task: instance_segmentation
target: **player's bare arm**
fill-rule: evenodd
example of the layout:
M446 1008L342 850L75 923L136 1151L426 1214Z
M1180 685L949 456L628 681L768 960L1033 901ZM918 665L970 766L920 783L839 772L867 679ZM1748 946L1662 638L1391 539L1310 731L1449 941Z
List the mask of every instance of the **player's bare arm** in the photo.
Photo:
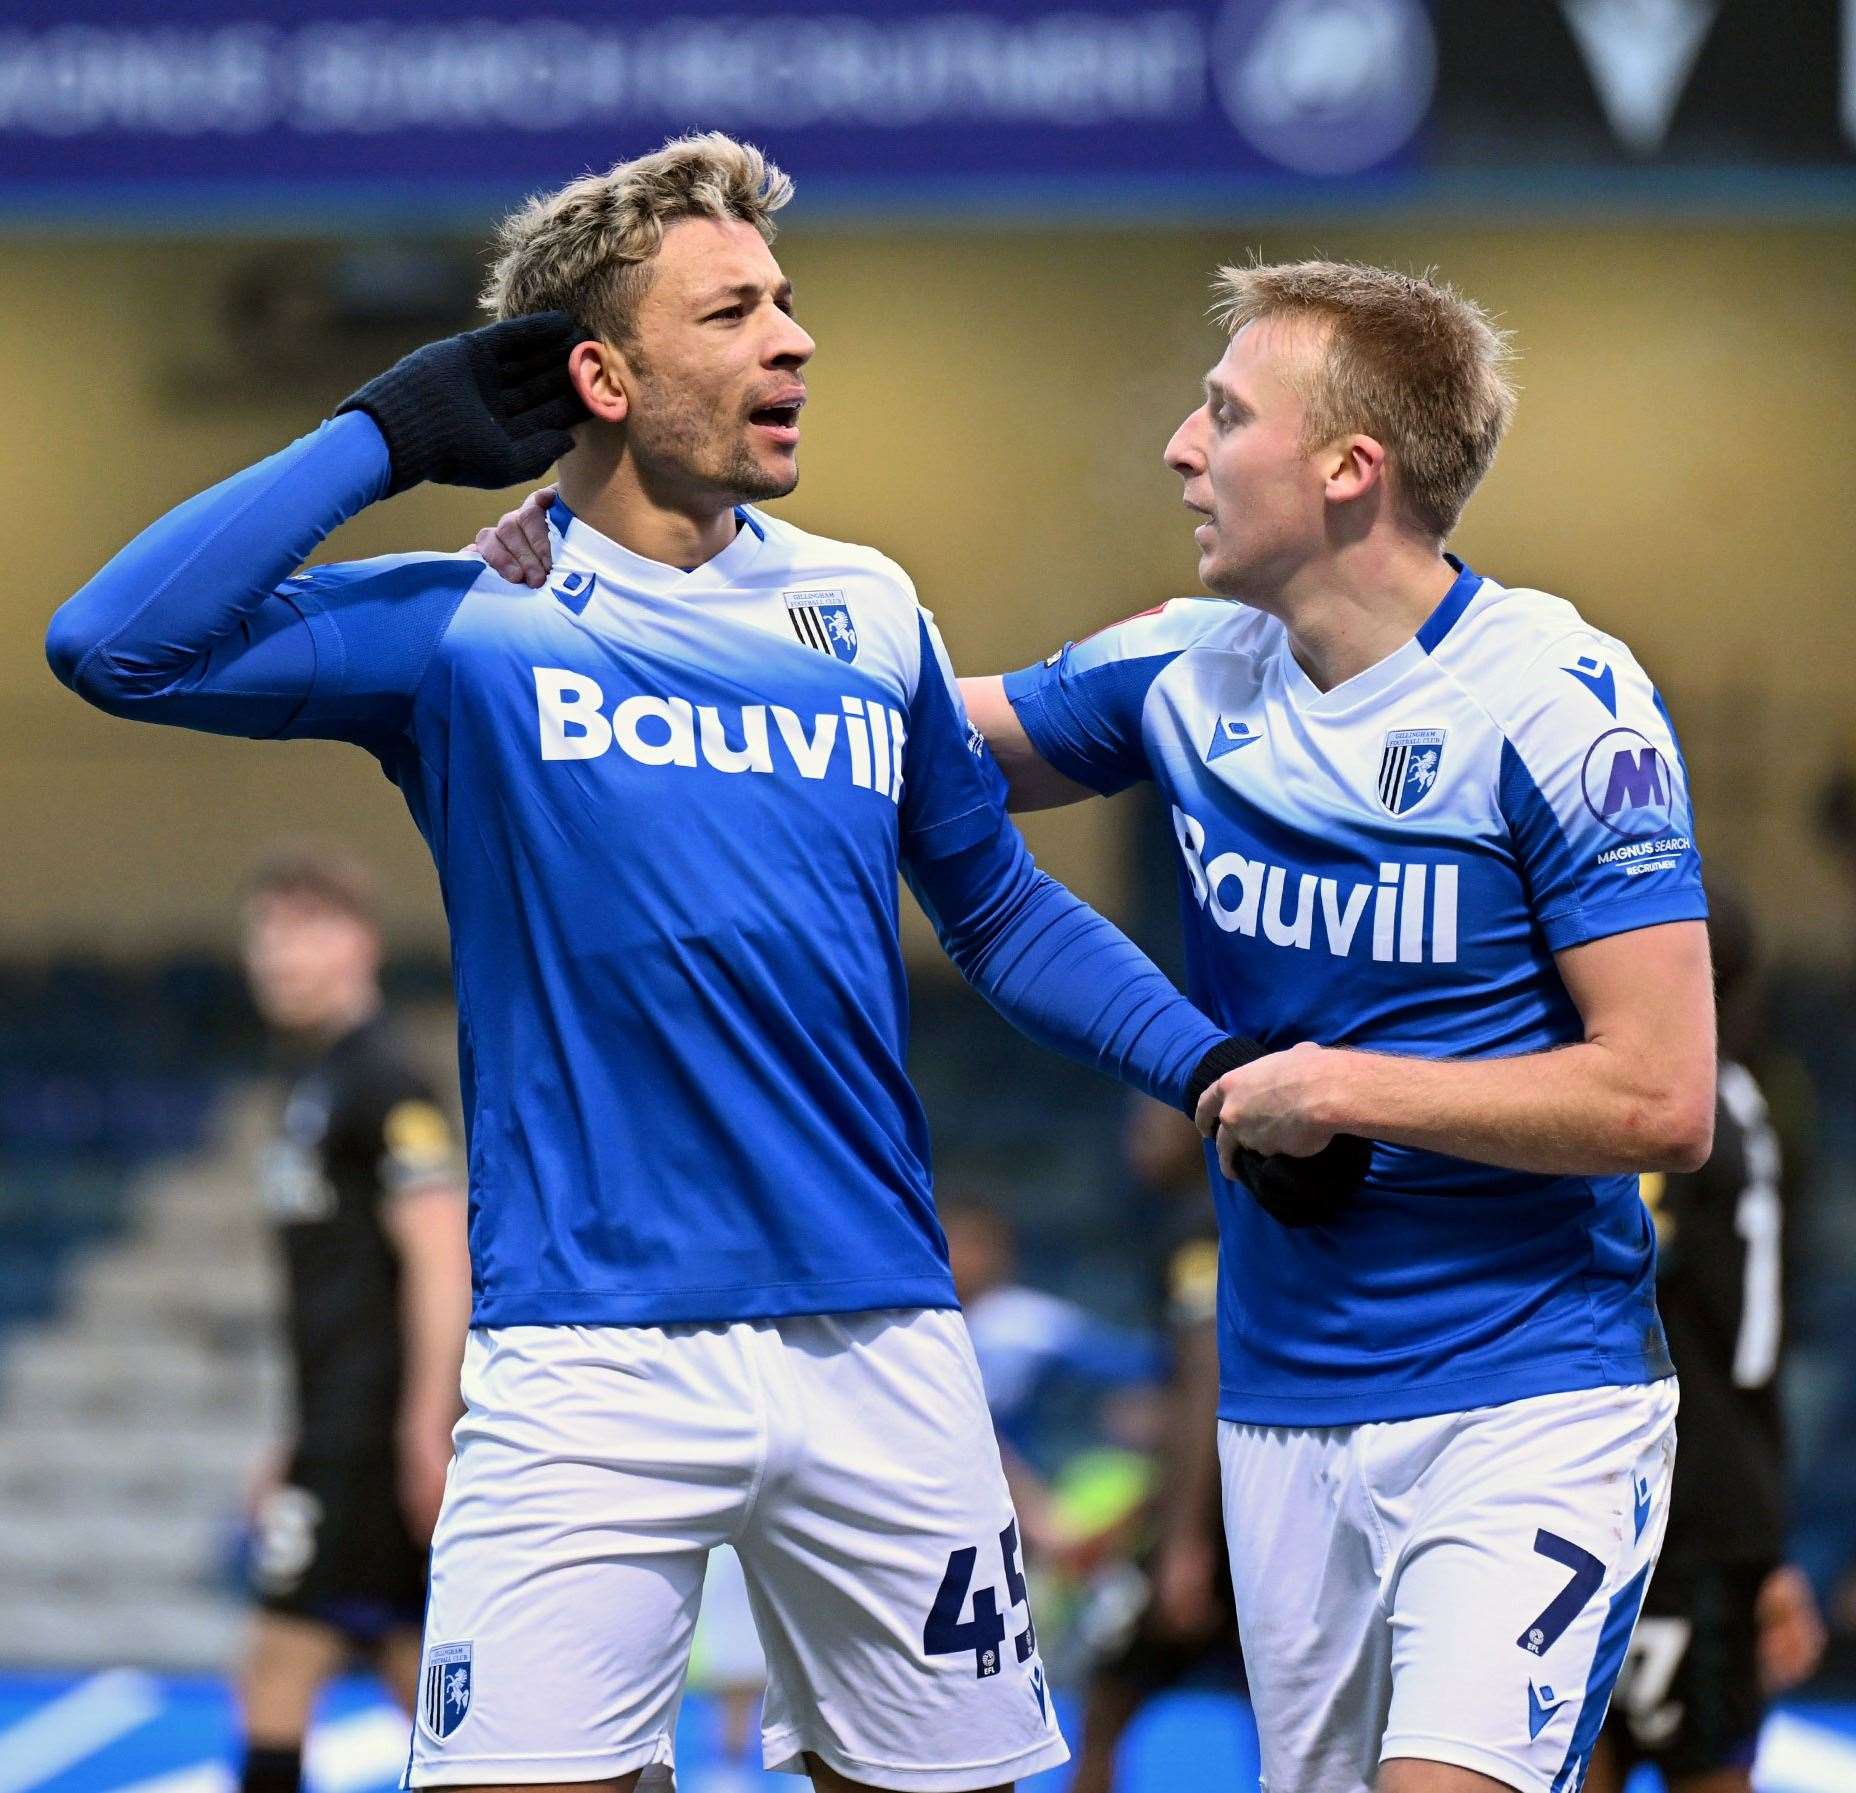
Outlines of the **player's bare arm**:
M401 1476L401 1502L414 1538L429 1539L437 1515L451 1454L451 1432L460 1411L459 1374L471 1303L471 1276L465 1225L465 1193L453 1183L435 1181L397 1193L386 1210L386 1226L401 1261L400 1303L405 1365L397 1435Z
M1705 925L1677 921L1592 941L1557 954L1555 962L1584 1023L1584 1041L1548 1052L1485 1060L1429 1060L1299 1045L1229 1073L1202 1096L1197 1119L1207 1138L1216 1133L1227 1165L1232 1144L1299 1155L1318 1150L1335 1134L1347 1132L1505 1167L1548 1174L1595 1175L1698 1168L1710 1151L1714 1112L1714 1015Z
M1006 693L1003 677L962 678L960 685L970 721L981 732L1006 778L1008 787L1008 809L1016 813L1066 806L1095 795L1087 787L1060 774L1036 749Z

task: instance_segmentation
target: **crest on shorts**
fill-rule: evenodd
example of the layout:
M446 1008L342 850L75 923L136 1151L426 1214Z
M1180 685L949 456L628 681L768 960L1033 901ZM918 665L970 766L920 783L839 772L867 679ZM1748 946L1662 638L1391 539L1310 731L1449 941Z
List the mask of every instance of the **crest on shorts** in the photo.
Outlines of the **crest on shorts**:
M832 654L843 663L855 661L859 644L857 631L843 589L784 591L782 595L795 634L804 645Z
M1383 807L1394 815L1402 815L1414 808L1436 787L1446 731L1439 728L1392 729L1386 733L1376 790Z
M468 1714L473 1695L472 1642L431 1645L426 1651L420 1689L419 1718L428 1734L436 1741L446 1741Z

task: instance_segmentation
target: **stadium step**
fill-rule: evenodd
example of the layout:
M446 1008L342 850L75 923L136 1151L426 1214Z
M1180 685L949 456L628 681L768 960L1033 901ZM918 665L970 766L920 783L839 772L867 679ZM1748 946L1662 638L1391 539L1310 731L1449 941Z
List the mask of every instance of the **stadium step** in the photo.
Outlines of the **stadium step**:
M154 1253L136 1244L103 1253L84 1278L85 1303L139 1325L164 1330L209 1330L228 1325L252 1328L269 1325L274 1302L274 1277L269 1263L214 1261L211 1277L200 1276L198 1257L181 1252Z
M107 1522L92 1514L62 1510L13 1512L0 1532L0 1586L103 1589L133 1585L184 1586L212 1575L226 1552L229 1526L223 1510L164 1510L152 1506L141 1512L138 1524L124 1527L113 1515Z
M220 1425L197 1424L188 1428L95 1428L57 1422L8 1425L6 1456L0 1460L0 1510L18 1501L24 1508L84 1512L125 1508L164 1511L183 1504L218 1503L247 1484L264 1456L268 1441L253 1437L247 1422Z
M187 1420L203 1415L248 1415L255 1433L265 1431L277 1409L281 1377L276 1369L172 1337L137 1340L134 1351L125 1352L122 1341L103 1340L85 1333L54 1342L34 1339L20 1344L0 1367L0 1407L9 1427L35 1420L75 1419L94 1426L113 1421L134 1429L154 1419Z
M100 1662L157 1662L179 1672L220 1669L233 1658L248 1621L247 1609L231 1595L163 1585L151 1593L113 1589L99 1592L65 1590L49 1600L42 1590L0 1586L0 1637L5 1637L8 1666L28 1670L75 1667Z
M243 1603L229 1590L226 1560L253 1468L285 1422L283 1365L270 1330L274 1288L265 1232L248 1175L268 1110L256 1095L235 1092L218 1117L208 1148L196 1158L150 1165L133 1192L135 1224L74 1270L58 1317L11 1333L0 1360L0 1630L14 1663L65 1666L107 1660L182 1671L222 1664L245 1623Z

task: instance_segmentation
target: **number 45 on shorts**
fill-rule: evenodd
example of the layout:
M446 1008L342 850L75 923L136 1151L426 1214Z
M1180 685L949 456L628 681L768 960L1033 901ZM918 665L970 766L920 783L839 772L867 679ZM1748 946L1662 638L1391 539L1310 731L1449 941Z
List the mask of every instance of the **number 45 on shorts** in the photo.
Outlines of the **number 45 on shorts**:
M1003 1664L1002 1645L1007 1629L994 1586L972 1587L979 1552L977 1547L967 1546L951 1551L945 1573L928 1616L923 1635L924 1652L933 1657L973 1650L978 1679L998 1674ZM1018 1561L1019 1545L1015 1518L1000 1533L997 1540L1003 1563L1008 1606L1025 1608L1025 1628L1014 1636L1016 1661L1027 1662L1037 1645L1029 1607L1027 1585ZM961 1615L971 1591L972 1617L963 1621Z

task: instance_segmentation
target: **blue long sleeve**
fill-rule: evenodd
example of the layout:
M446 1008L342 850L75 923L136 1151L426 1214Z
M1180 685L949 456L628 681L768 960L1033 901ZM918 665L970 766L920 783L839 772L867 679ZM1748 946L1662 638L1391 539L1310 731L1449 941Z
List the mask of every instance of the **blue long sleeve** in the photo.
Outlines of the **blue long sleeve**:
M390 473L386 445L371 418L350 412L175 508L132 540L55 613L47 633L47 657L57 677L89 701L114 714L228 733L267 736L290 732L317 686L318 658L308 581L296 592L278 589L326 535L384 493Z
M1190 1074L1226 1032L1197 1010L1123 933L1038 868L1004 810L1002 780L983 748L976 749L924 626L922 672L911 716L910 757L916 796L905 802L904 863L910 884L953 962L995 1008L1031 1039L1179 1106Z
M943 858L911 862L910 883L952 961L997 1010L1034 1041L1142 1089L1173 1107L1181 1103L1188 1078L1209 1049L1225 1037L1120 930L1035 866L1021 837L1001 812L997 833Z

